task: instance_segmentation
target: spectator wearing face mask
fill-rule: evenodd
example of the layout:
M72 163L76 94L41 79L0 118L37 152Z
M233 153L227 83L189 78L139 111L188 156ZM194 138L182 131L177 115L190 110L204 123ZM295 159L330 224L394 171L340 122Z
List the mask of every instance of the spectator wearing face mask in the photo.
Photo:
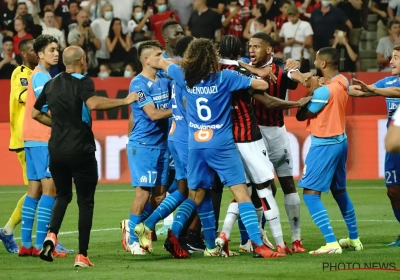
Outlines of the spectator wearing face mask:
M313 49L317 51L322 48L330 46L333 42L335 30L339 27L344 25L344 24L348 25L351 30L352 25L346 16L343 11L331 5L331 1L323 0L320 8L314 10L311 15L310 23L314 32Z
M152 38L159 41L163 46L165 46L165 42L163 37L162 34L162 26L165 21L170 20L175 20L179 22L180 22L180 20L176 12L169 9L168 6L167 0L156 0L155 3L155 9L156 9L154 14L150 19L150 25L152 32Z
M131 19L128 23L128 30L131 34L132 42L137 49L139 45L139 44L144 41L149 40L151 37L151 33L149 30L149 20L153 14L153 10L151 9L147 9L147 13L146 11L145 15L141 6L136 6L133 8L132 17Z
M124 77L127 78L131 78L135 77L138 73L137 69L135 69L135 67L133 63L130 63L126 64L124 73Z
M91 23L91 27L95 36L99 39L101 43L101 47L96 53L96 57L99 64L108 63L110 57L110 53L107 48L106 43L106 39L109 33L110 26L113 18L114 17L113 12L113 6L109 4L106 4L101 7L101 13L102 17L96 19Z
M109 65L111 72L115 73L118 76L122 76L124 70L123 69L124 61L126 60L127 54L130 49L132 44L131 39L129 34L124 34L122 30L122 21L118 18L114 18L111 22L108 35L106 39L106 44L108 52L109 50L110 56Z
M110 77L111 71L108 65L106 64L101 64L99 68L99 71L97 75L100 78L104 78L102 79Z

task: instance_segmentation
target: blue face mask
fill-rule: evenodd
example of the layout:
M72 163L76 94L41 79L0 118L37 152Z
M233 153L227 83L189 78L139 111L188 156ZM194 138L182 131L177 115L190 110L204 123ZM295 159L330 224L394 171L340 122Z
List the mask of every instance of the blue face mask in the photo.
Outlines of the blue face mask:
M138 20L141 20L144 16L143 12L138 12L135 14L135 18Z
M167 9L167 5L164 4L157 7L158 12L165 12Z
M124 77L128 78L131 77L132 77L132 75L130 71L126 70L124 72Z
M98 72L98 77L101 78L105 78L109 77L109 73L105 72L100 72L99 74Z
M104 18L107 20L112 20L113 18L113 12L111 11L106 11L104 14Z

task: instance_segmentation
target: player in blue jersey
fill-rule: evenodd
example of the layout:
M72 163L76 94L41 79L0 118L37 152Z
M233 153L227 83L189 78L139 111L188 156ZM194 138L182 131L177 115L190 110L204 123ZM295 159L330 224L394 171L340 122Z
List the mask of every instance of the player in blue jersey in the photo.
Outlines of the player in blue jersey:
M400 46L395 46L392 55L390 63L392 67L392 76L384 78L371 85L367 85L363 82L358 80L353 80L360 85L351 86L349 94L352 96L359 97L382 96L386 98L386 101L388 113L388 119L387 126L390 130L393 115L400 104L400 90L398 89L400 86ZM394 214L398 222L400 223L400 153L393 153L389 150L388 150L385 157L385 182L387 189L387 195L390 200ZM387 246L400 246L400 234L397 239Z
M172 115L172 111L168 109L169 95L168 88L170 81L157 75L157 68L162 57L162 46L156 41L148 41L141 44L138 51L139 58L142 64L143 71L132 80L129 88L129 92L137 92L139 98L137 103L131 105L134 122L133 128L129 136L129 141L127 147L127 152L132 182L132 186L136 188L136 194L131 208L130 221L129 225L130 231L129 249L131 253L141 255L145 254L144 248L141 248L137 237L134 232L134 228L151 214L154 208L164 199L166 191L166 186L168 182L168 171L169 159L167 151L168 124L168 120Z
M239 210L254 247L254 257L261 257L268 258L285 256L270 250L261 241L257 217L254 206L251 202L245 183L244 168L234 142L232 132L231 107L231 92L251 87L258 90L265 90L269 87L266 82L243 76L236 72L228 70L220 71L215 47L211 41L206 39L199 39L192 42L184 56L181 65L171 64L165 60L160 60L160 67L183 88L185 88L184 95L186 99L188 130L188 144L189 150L187 171L189 191L189 197L180 206L176 214L172 228L164 245L174 258L186 258L190 255L182 249L177 238L181 231L182 227L196 208L202 224L206 245L205 256L220 256L215 244L215 226L210 193L215 171L218 174L225 186L229 186L239 204Z

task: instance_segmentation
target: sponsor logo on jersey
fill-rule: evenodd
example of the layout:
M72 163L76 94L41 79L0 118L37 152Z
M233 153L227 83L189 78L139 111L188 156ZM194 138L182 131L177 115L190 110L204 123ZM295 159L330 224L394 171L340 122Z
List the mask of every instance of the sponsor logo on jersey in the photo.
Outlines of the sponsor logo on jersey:
M147 101L147 100L146 96L142 90L141 90L137 92L138 96L138 101L139 103L143 103L143 102Z
M191 122L189 122L189 127L202 130L210 129L215 130L220 129L225 125L223 124L209 125L199 124L195 124Z
M21 87L22 86L28 86L28 79L26 78L20 78Z
M147 183L147 177L144 175L143 174L140 178L140 183Z
M197 142L207 142L211 140L213 136L213 130L209 129L200 129L202 130L198 130L194 133L194 137Z

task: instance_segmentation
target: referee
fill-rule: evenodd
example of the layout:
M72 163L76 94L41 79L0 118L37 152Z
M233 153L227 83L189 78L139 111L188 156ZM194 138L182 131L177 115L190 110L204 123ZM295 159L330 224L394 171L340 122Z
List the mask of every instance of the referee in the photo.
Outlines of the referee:
M61 226L67 207L72 199L72 177L75 183L79 210L79 253L75 259L75 266L83 267L94 266L89 259L87 253L92 223L95 191L98 179L97 162L95 156L95 142L92 130L91 110L105 110L131 104L137 100L137 93L130 94L124 99L110 99L96 96L93 80L82 75L87 69L86 57L82 48L75 46L70 46L64 50L63 59L66 70L46 84L36 102L32 114L32 118L45 125L52 127L51 136L48 144L50 157L50 170L56 186L56 200L52 213L48 234L44 242L42 251L40 253L40 258L46 261L53 261L53 251L57 243L57 235ZM51 111L51 117L41 111L46 103Z

